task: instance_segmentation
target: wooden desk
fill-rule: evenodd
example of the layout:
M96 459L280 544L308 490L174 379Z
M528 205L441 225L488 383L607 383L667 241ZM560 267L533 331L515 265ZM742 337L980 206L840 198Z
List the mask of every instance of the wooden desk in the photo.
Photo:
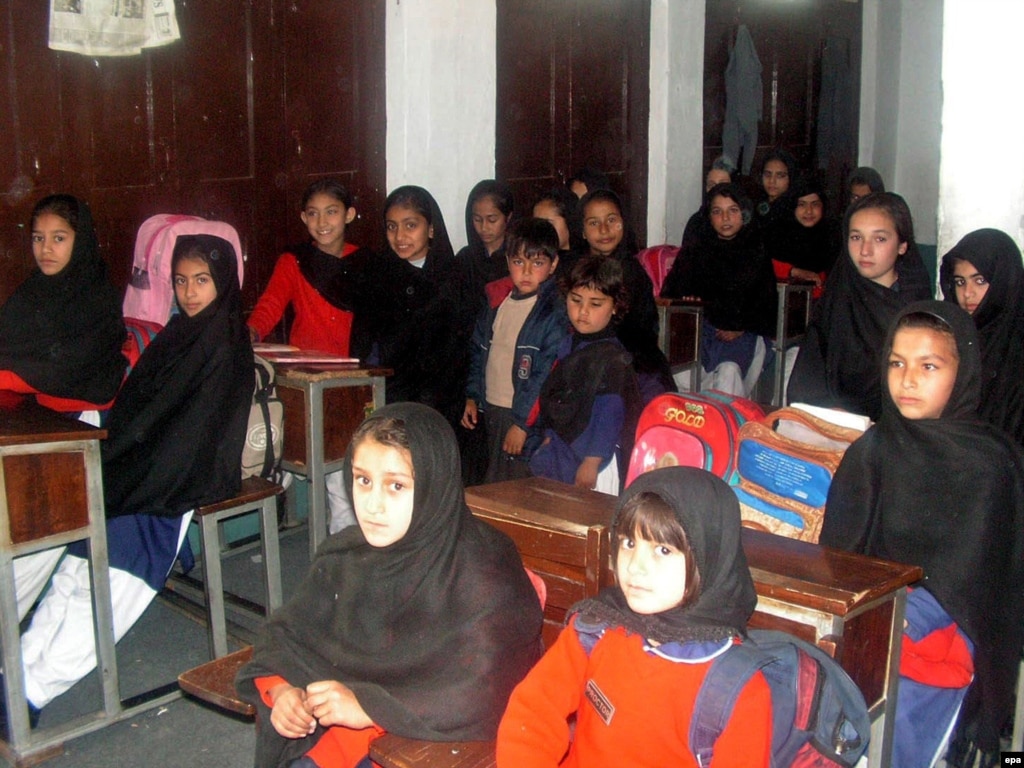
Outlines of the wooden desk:
M385 734L370 743L369 757L383 768L493 768L496 764L494 742L432 742L409 739L392 734Z
M370 412L384 405L385 377L390 374L390 370L361 368L356 364L333 364L275 364L277 391L284 407L284 445L281 465L283 469L305 477L309 486L308 520L311 559L327 534L325 474L340 469L352 434Z
M123 711L119 698L99 446L106 432L42 408L31 401L5 402L0 408L0 640L2 644L6 707L10 732L8 741L0 741L0 755L15 766L34 762L63 753L63 740L101 727L118 718ZM96 648L103 695L103 710L53 728L29 730L13 563L15 557L66 545L83 539L87 542L91 564L91 581Z
M815 643L835 657L858 685L869 705L875 733L871 748L871 765L887 766L891 754L893 718L885 716L896 695L906 587L922 577L921 568L888 562L747 529L743 530L743 543L759 599L750 627L781 629ZM548 586L548 603L545 608L544 641L550 646L564 622L565 610L582 597L590 596L615 580L610 567L610 530L617 498L544 479L528 478L466 489L466 502L475 515L495 525L514 540L526 565L543 577Z

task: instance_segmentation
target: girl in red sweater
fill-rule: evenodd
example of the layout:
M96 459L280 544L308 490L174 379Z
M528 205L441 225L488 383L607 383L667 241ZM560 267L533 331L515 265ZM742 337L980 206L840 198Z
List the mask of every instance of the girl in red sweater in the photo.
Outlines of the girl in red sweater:
M300 215L309 232L311 240L280 256L268 285L248 320L252 342L261 341L275 328L289 304L293 306L295 316L288 343L303 349L349 356L349 343L355 308L365 264L371 253L345 241L346 226L354 220L356 213L350 193L338 180L321 179L312 183L303 194Z
M498 731L497 750L498 768L625 765L641 767L698 766L687 741L695 698L713 661L739 642L757 600L740 539L740 514L735 495L722 480L703 470L673 466L641 475L623 494L613 527L613 555L617 584L574 606L568 628L513 692ZM772 724L770 690L760 671L749 680L737 698L732 717L715 744L712 766L769 766ZM576 715L574 736L569 725L571 715Z

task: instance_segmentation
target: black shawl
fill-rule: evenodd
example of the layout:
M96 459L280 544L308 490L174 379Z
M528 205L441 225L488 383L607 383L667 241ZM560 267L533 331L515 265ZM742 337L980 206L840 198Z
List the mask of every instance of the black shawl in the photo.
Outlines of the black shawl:
M107 518L130 514L177 516L200 505L236 496L241 483L240 462L254 385L252 348L242 315L236 256L230 242L210 235L182 235L175 241L175 257L196 247L207 255L211 274L217 289L217 299L191 319L183 313L176 314L145 350L122 388L107 422L108 438L102 444L104 488Z
M350 688L372 721L387 731L408 737L440 741L493 739L509 694L539 657L542 616L540 604L513 543L505 535L473 517L464 501L456 442L452 430L434 410L406 402L377 410L370 418L404 420L415 475L414 510L409 530L400 541L379 549L368 544L357 524L326 539L304 580L288 603L271 618L257 641L252 662L240 671L236 684L242 697L258 706L257 766L278 766L307 752L324 732L299 740L280 739L269 723L269 709L261 703L254 679L278 674L297 687L319 680L337 680ZM345 464L346 485L350 494L352 446Z
M707 232L679 254L662 288L662 297L697 296L705 302L705 317L717 329L731 331L746 331L765 336L773 336L775 330L777 299L776 283L770 260L765 255L756 226L747 224L731 240L722 240L709 226Z
M765 234L765 248L769 258L817 273L830 272L841 249L841 232L839 222L829 218L824 218L812 227L804 227L794 216L792 220L780 224Z
M372 260L368 267L366 312L354 322L351 345L352 355L367 361L376 350L376 363L394 372L386 378L386 402L419 402L437 409L454 425L459 424L465 404L465 386L469 362L470 339L476 317L466 274L454 257L442 214L434 199L423 189L431 205L431 222L434 233L424 265L417 268L389 249Z
M960 358L956 382L948 404L939 419L910 420L903 417L889 395L883 399L881 419L847 450L831 485L819 543L877 557L923 566L925 577L921 585L929 590L975 645L976 677L964 706L960 723L975 723L981 748L991 750L999 747L999 730L1010 710L1024 633L1021 615L1024 608L1024 461L1016 445L1004 433L976 416L981 387L981 369L976 332L968 314L947 302L925 301L901 309L892 324L909 312L925 311L943 318L953 328ZM893 330L889 331L883 350L891 348Z
M843 409L878 420L882 409L882 392L879 374L879 361L890 322L900 309L913 302L930 298L932 294L927 271L914 242L910 242L907 251L897 261L898 282L890 289L860 275L849 254L841 254L827 279L824 294L816 309L794 366L787 394L788 401Z
M621 456L629 456L632 450L633 438L642 405L631 357L615 336L614 327L610 326L602 331L592 334L572 334L572 352L560 360L545 380L539 398L542 426L552 429L569 445L582 434L590 421L596 396L615 393L620 396L626 409L619 446Z
M613 526L617 525L621 509L629 499L642 492L656 493L671 507L685 531L695 557L702 586L697 599L689 605L647 616L636 614L630 609L624 595L618 586L603 589L598 597L582 601L570 610L581 614L581 620L615 624L659 642L723 639L732 636L745 636L747 623L755 608L757 597L741 541L741 521L738 499L725 482L708 472L690 467L668 467L650 471L639 476L622 494Z
M293 249L300 272L305 280L331 305L343 311L355 312L364 289L364 271L368 262L372 255L368 249L361 248L341 257L337 257L320 250L313 242L306 242Z
M1024 444L1024 267L1018 247L1008 235L996 229L981 229L967 235L943 257L940 272L940 282L945 300L957 303L952 274L958 261L970 262L985 278L989 284L986 294L972 316L978 331L982 363L982 393L979 413L983 418L1008 432L1020 444Z
M100 255L90 211L85 202L79 199L77 224L71 257L67 265L57 275L45 276L37 267L0 309L0 369L12 371L37 390L49 395L103 405L114 398L123 379L127 363L121 352L125 337L120 295L108 281L106 266Z

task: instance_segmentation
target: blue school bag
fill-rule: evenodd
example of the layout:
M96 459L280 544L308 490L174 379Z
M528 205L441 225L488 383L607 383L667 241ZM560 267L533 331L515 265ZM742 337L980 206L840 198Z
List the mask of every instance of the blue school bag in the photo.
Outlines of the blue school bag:
M870 737L870 720L866 703L858 687L837 662L816 646L786 633L772 630L748 630L748 638L714 660L696 697L689 733L689 748L700 767L711 766L716 741L729 722L738 696L753 675L760 670L770 687L772 707L772 737L770 765L774 768L852 768L866 751ZM575 628L581 644L588 656L606 628L605 624L588 622L577 615Z

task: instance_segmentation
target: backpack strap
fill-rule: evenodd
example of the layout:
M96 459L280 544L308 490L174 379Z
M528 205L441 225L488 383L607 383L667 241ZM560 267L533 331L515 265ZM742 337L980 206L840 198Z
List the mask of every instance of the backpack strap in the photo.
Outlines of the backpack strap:
M739 694L754 674L772 662L773 657L763 652L751 643L746 642L732 647L712 662L696 698L690 724L689 739L690 750L700 767L705 768L711 764L715 743L728 723Z
M260 360L254 360L255 373L258 381L254 395L255 402L259 404L267 432L266 446L265 450L263 468L259 476L265 478L270 478L274 467L274 450L272 432L272 420L270 412L269 403L274 383L271 371L266 368Z

